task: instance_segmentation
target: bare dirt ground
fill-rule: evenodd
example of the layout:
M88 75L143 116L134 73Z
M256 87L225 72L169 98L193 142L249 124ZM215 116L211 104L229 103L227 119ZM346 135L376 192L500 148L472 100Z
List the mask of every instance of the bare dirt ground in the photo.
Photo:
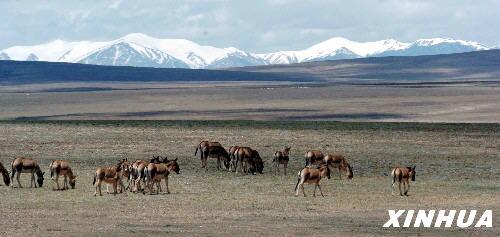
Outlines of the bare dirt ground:
M316 84L256 83L214 83L159 84L155 83L127 84L105 83L83 84L49 84L0 87L0 119L14 120L87 119L110 120L118 119L175 120L189 119L202 120L229 120L238 119L261 120L325 120L348 121L402 121L437 122L500 123L500 88L497 84L479 83L449 84L369 85Z
M1 236L121 236L125 235L146 236L262 236L298 236L302 235L327 236L402 236L499 236L500 185L500 126L495 124L456 124L297 122L192 121L177 122L158 121L118 121L82 122L70 122L24 123L0 122L0 160L4 165L17 156L26 156L38 160L46 172L52 159L68 159L78 174L77 190L51 191L51 181L47 178L43 187L35 189L0 186ZM153 155L166 155L170 158L178 158L182 174L170 177L171 194L149 195L138 194L93 196L92 178L96 167L112 165L119 159L148 159ZM388 219L387 209L464 209L493 210L493 228L468 229L446 228L413 228L385 229L381 227ZM321 181L325 197L311 197L312 186L306 186L307 197L295 197L293 191L296 181L296 172L303 166L303 153L309 149L320 149L327 152L344 154L353 166L354 180L339 180L334 172L332 179ZM246 145L256 148L265 160L264 174L255 176L215 170L215 160L209 160L209 171L201 170L199 159L193 156L195 145L203 138L217 140L227 147L231 145ZM389 174L391 167L398 164L411 164L417 166L417 176L408 197L391 195ZM272 153L286 145L292 146L291 165L287 176L273 174L270 166ZM28 185L28 177L23 174L22 183Z

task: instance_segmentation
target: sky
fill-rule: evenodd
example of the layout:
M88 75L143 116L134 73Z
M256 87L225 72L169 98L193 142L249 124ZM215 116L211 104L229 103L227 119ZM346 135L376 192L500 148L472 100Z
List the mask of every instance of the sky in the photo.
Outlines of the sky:
M409 42L422 38L445 37L476 41L488 46L500 46L500 1L494 0L360 0L244 0L237 1L217 0L166 0L162 1L92 0L56 0L52 1L26 0L1 0L0 5L0 49L16 45L28 45L44 43L57 39L72 41L82 40L103 41L112 40L130 33L142 33L159 38L181 38L191 40L200 44L221 47L235 47L256 53L302 49L333 37L343 37L357 41L373 41L391 38L405 42Z

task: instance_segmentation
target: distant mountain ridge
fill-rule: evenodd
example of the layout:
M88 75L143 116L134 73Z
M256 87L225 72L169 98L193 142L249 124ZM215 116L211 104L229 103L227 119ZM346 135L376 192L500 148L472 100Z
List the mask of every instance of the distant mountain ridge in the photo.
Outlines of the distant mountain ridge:
M164 68L117 66L105 66L73 63L0 60L0 86L8 85L56 83L129 82L253 82L270 82L321 83L327 82L348 84L365 83L392 83L399 82L410 83L447 81L452 82L461 82L465 81L489 83L494 86L500 84L500 49L444 55L376 57L316 62L308 62L286 65L269 65L234 68L223 70Z
M91 64L98 65L146 67L169 68L179 68L208 69L297 63L330 60L351 59L369 57L433 55L468 52L493 49L476 42L443 38L421 39L411 43L405 43L392 39L361 43L338 37L327 40L303 50L274 52L257 54L244 51L233 47L221 48L200 45L192 41L181 39L158 39L139 33L132 33L113 41L101 42L84 41L70 42L58 40L43 44L30 46L16 46L0 50L0 60L35 61L62 62Z

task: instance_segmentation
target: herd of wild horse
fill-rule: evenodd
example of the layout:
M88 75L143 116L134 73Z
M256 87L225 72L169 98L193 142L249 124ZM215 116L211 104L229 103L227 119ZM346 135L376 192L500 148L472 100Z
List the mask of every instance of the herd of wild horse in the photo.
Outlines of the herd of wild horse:
M170 160L166 157L154 156L152 160L137 160L129 163L128 159L121 159L116 165L97 169L94 175L93 185L95 186L95 195L102 195L101 188L102 182L112 185L114 194L125 191L146 193L146 189L150 194L162 192L161 182L165 179L166 192L170 193L168 185L168 177L171 172L180 173L180 169L177 159ZM199 153L202 168L208 169L207 161L209 157L217 159L217 169L221 169L223 165L228 170L250 174L263 173L264 163L258 152L250 147L231 146L228 151L218 142L203 140L195 148L195 157ZM331 168L337 169L340 179L342 173L346 174L348 179L353 179L353 170L343 155L335 154L324 155L320 150L311 150L305 153L305 166L298 172L297 183L294 190L298 196L300 189L305 197L304 183L315 184L313 196L315 196L317 187L323 197L320 185L321 178L330 178ZM22 187L19 178L22 172L31 174L30 187L42 187L45 173L41 169L39 164L34 159L18 157L11 162L11 177L4 166L0 162L0 172L6 185L14 186L14 176L16 176L18 187ZM49 166L50 176L55 185L54 190L63 190L75 187L77 178L67 160L53 160ZM396 167L391 171L393 192L397 181L400 195L408 195L410 180L415 181L415 167ZM282 150L275 152L272 162L275 174L279 173L279 168L282 164L286 176L291 147L286 147ZM64 177L63 188L59 184L60 176ZM124 185L124 179L128 184Z

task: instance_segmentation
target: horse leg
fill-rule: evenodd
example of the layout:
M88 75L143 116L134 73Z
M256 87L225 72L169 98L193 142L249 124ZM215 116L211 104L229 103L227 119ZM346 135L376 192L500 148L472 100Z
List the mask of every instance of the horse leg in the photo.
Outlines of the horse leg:
M22 188L21 181L20 183L20 178L21 172L17 172L16 177L17 183L18 181L19 188Z
M339 179L342 180L341 175L341 169L339 165L338 169L339 175Z
M400 196L403 196L401 189L401 183L403 182L399 182L399 188Z
M122 194L123 192L126 197L127 195L127 194L125 190L125 187L122 180L120 178L119 180L119 184L121 187L122 191L123 190Z
M408 194L409 188L410 190L410 184L408 179L406 182L406 187L407 187L405 192L404 193L405 196L409 195Z
M286 163L288 162L284 163L284 174L286 177L287 173L287 167L288 163Z
M302 181L300 185L300 186L302 190L304 197L306 197L304 186Z
M323 198L324 196L321 189L319 182L317 185L320 192L322 196Z
M394 195L395 184L395 180L393 180L391 186L391 194Z
M94 196L97 196L98 192L98 189L99 181L98 179L95 185L95 189Z
M316 189L318 185L319 184L315 183L313 194L313 197L317 197L315 195Z
M112 185L113 187L113 195L116 195L118 192L118 184L116 180Z
M219 171L221 167L220 157L217 157L217 170Z
M60 190L60 187L58 182L59 176L57 173L55 179L56 186L56 190Z
M165 179L166 189L168 194L170 194L168 183L168 176L166 176Z
M101 179L98 179L96 185L96 195L98 191L99 196L102 196L102 191L101 186L102 182L101 184Z
M69 189L68 184L68 180L67 175L64 175L64 179L63 190L65 190Z
M32 171L31 176L30 188L34 187L33 186L34 181L35 183L35 189L37 187L36 184L35 179L35 175L34 171Z

